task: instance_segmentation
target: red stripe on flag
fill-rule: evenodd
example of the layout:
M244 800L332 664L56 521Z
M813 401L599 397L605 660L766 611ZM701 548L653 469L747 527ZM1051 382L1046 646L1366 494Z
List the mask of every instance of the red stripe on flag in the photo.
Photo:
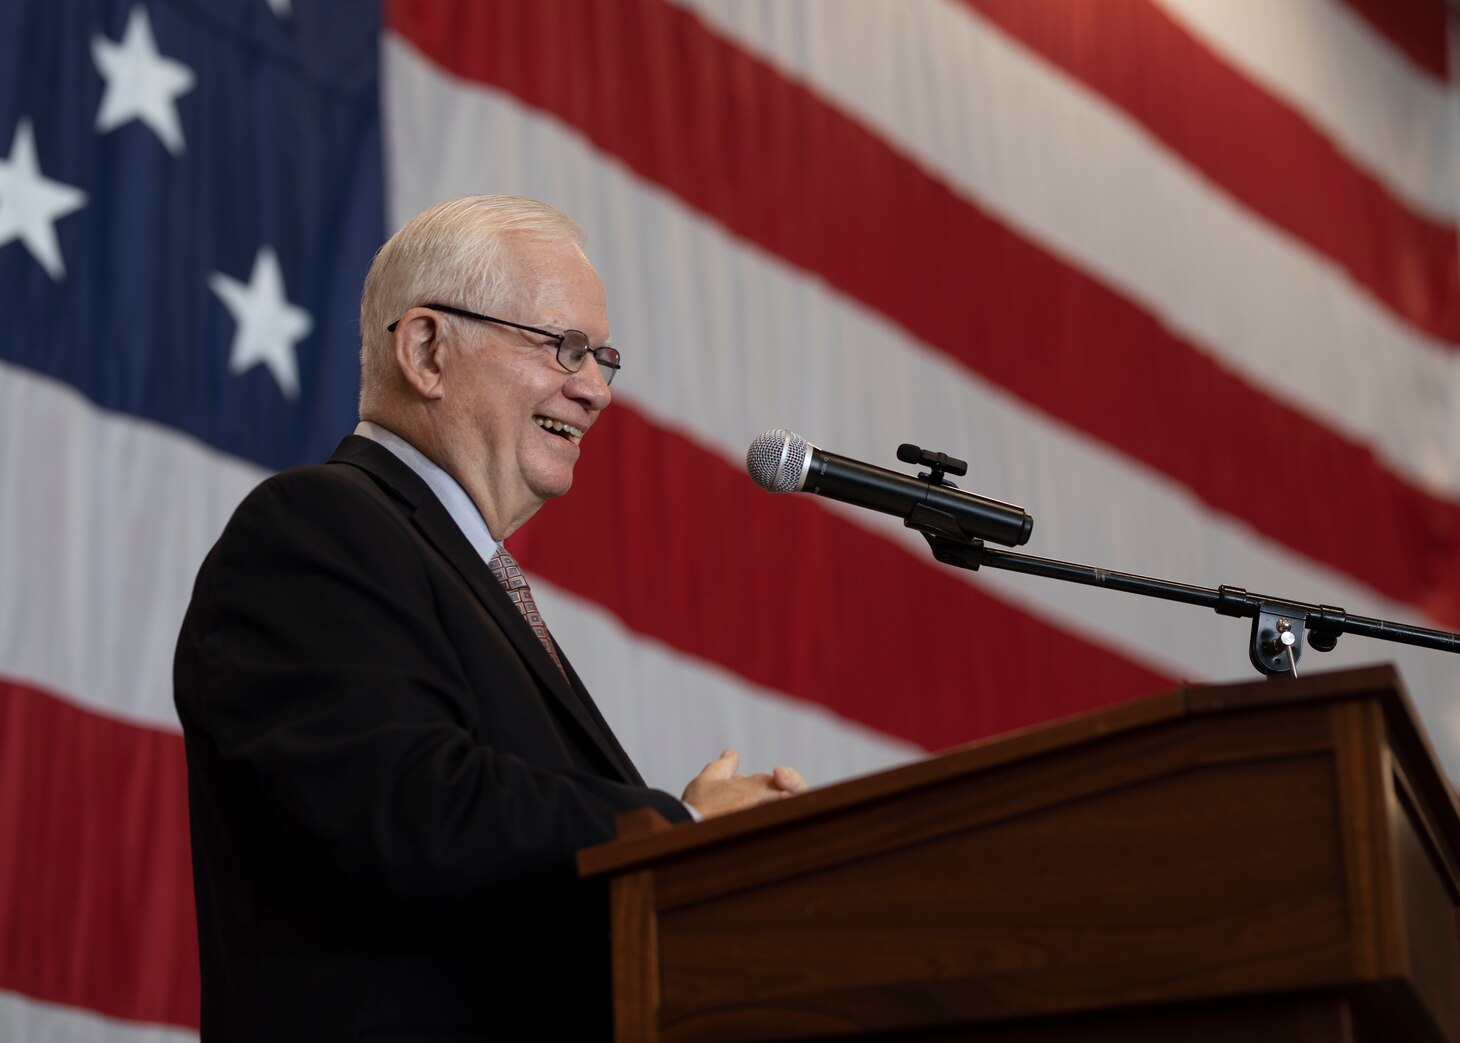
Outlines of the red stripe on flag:
M198 1027L200 983L189 849L185 760L180 737L98 716L38 690L0 678L0 924L0 989L129 1020Z
M1410 210L1376 178L1356 167L1303 115L1247 79L1147 0L1107 0L1097 5L1081 0L962 0L972 10L1111 101L1242 204L1341 265L1380 302L1416 327L1452 342L1460 340L1460 246L1455 229Z
M1452 577L1460 566L1460 510L1387 471L1370 452L1244 382L1120 294L1041 249L954 194L862 126L677 10L652 0L607 6L583 0L547 0L531 5L467 5L450 8L417 0L397 0L390 9L393 27L449 71L499 87L575 126L599 146L743 237L823 278L1027 401L1193 490L1202 500L1303 553L1447 621L1460 621ZM573 54L572 62L541 62L546 53Z
M622 406L610 410L592 430L567 501L550 505L514 537L514 552L531 570L617 614L630 628L716 663L755 683L825 706L845 717L928 748L941 747L1171 687L1171 680L988 596L927 556L917 556L830 513L808 495L772 495L757 488L743 472ZM710 544L722 533L734 534L730 543ZM664 582L677 575L693 582Z
M1409 57L1416 65L1445 82L1449 79L1449 60L1447 30L1448 19L1445 0L1342 0Z

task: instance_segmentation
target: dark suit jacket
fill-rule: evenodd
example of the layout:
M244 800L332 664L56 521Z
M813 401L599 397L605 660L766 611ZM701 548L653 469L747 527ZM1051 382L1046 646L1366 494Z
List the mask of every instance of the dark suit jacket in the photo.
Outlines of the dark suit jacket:
M647 804L674 821L688 815L671 795L647 789L564 657L567 682L444 508L420 478L383 447L352 435L326 465L289 470L266 481L242 503L199 573L175 659L175 693L187 749L194 870L202 966L204 1040L593 1039L609 1035L607 916L603 888L576 879L573 852L613 837L615 814Z

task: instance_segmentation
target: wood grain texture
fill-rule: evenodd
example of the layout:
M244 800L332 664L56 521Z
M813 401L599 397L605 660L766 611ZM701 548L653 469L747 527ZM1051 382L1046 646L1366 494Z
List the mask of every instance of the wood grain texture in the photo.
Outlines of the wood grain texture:
M1396 863L1400 924L1404 941L1405 978L1413 982L1414 989L1449 1039L1460 1039L1460 937L1456 930L1460 920L1460 904L1453 889L1456 879L1442 872L1428 833L1408 785L1399 785L1396 812L1390 821L1390 838Z
M1092 799L1060 803L974 831L959 831L802 876L738 891L662 914L663 1022L666 1040L723 1038L717 1026L729 1017L740 1039L774 1039L790 1024L846 1030L920 1026L1087 1011L1135 1003L1237 994L1277 982L1294 987L1317 987L1341 977L1348 965L1342 866L1328 760L1313 756L1256 769L1201 768L1166 776L1156 785L1119 787Z
M1393 769L1381 706L1374 699L1336 704L1331 711L1335 752L1335 788L1338 799L1349 903L1348 914L1355 974L1364 979L1377 980L1400 976L1404 968L1403 944L1395 883L1395 857L1387 824L1398 812L1392 785Z
M660 979L659 932L654 900L654 874L647 870L617 876L610 884L615 1039L655 1043L660 1040Z

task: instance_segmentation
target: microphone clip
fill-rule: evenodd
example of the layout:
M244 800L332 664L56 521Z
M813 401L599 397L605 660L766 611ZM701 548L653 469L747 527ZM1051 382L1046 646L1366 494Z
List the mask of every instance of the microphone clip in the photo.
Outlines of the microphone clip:
M967 474L968 466L966 462L949 456L945 453L930 451L909 443L905 443L898 446L897 457L902 462L930 468L927 473L920 474L916 477L933 485L958 488L953 482L946 480L945 475L950 474L961 477Z

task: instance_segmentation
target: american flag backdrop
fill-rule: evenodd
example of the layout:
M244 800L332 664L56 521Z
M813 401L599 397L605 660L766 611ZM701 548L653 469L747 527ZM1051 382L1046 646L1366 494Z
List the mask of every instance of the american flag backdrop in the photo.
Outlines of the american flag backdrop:
M1036 518L1030 552L1213 586L1224 583L1425 625L1460 630L1460 97L1452 54L1460 9L1428 0L500 0L7 0L0 16L0 1040L135 1041L191 1038L198 993L182 749L171 700L171 652L196 569L238 500L274 468L324 459L355 421L358 292L373 249L415 210L453 194L508 191L550 201L585 225L625 364L610 408L585 444L573 488L512 539L547 619L647 778L674 791L727 744L755 771L783 761L823 784L1006 730L1194 681L1248 678L1246 620L1041 579L943 568L898 521L813 498L762 493L743 473L746 444L781 425L832 451L889 467L904 441L968 459L964 488L1021 504ZM1460 776L1460 657L1348 637L1304 669L1396 660L1449 772Z

